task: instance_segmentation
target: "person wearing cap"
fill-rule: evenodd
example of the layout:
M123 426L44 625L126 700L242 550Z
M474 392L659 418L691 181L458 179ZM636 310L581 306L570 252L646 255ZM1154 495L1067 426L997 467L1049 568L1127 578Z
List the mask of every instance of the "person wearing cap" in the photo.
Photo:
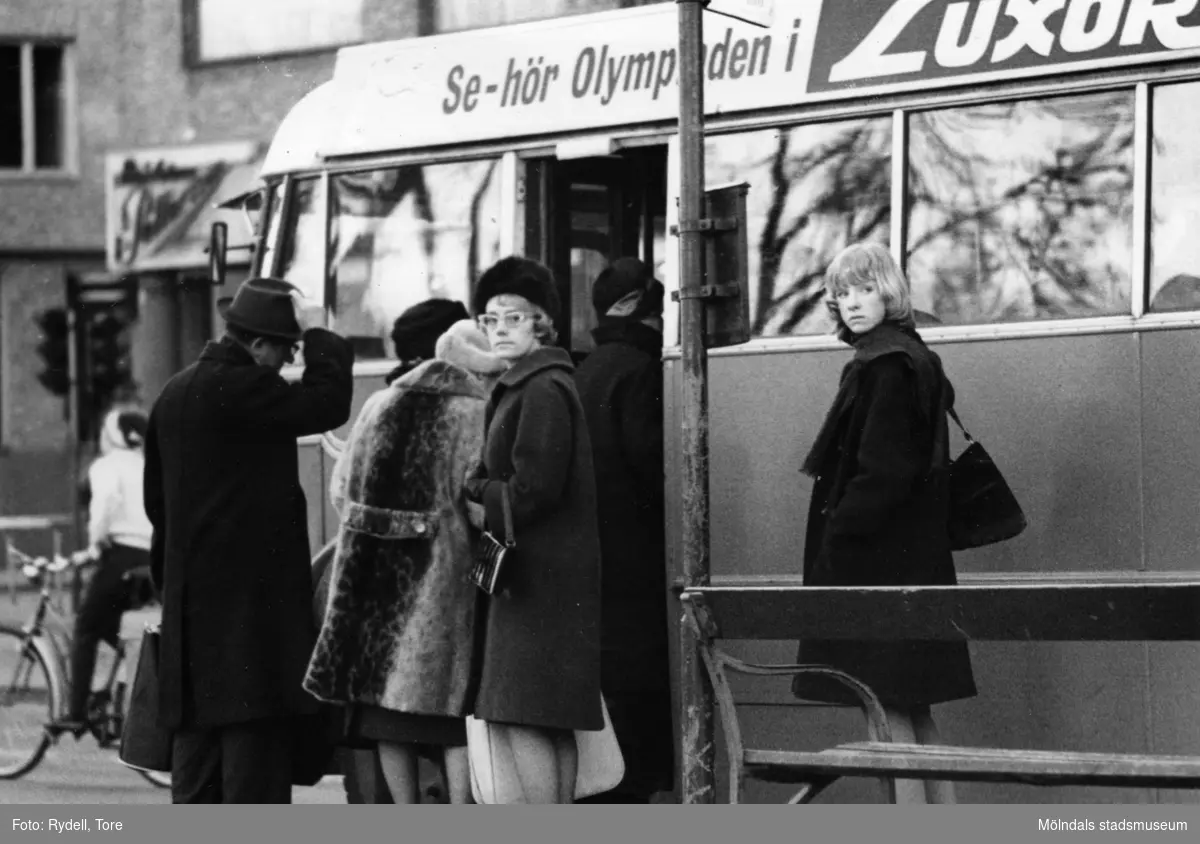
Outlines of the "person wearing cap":
M348 421L351 407L353 350L348 341L320 327L302 331L297 319L292 284L267 277L244 281L230 303L218 303L227 326L223 338L207 344L196 362L170 379L152 408L146 441L145 508L153 527L150 574L163 596L159 680L159 710L163 726L173 730L172 797L174 802L291 802L294 727L317 711L317 701L302 689L302 679L315 641L307 504L298 475L297 437L330 431ZM288 381L279 374L303 340L305 366L300 380Z
M460 301L438 298L432 298L412 306L400 314L394 322L391 335L399 364L388 374L386 380L388 384L420 364L435 357L435 345L439 338L456 323L470 318L465 305Z
M103 418L99 438L100 455L87 470L90 493L87 533L89 546L86 556L98 564L76 618L71 645L71 668L69 710L65 718L52 722L51 731L73 733L77 739L87 730L87 706L100 640L117 646L123 612L135 606L135 594L125 576L149 566L152 529L143 505L144 442L147 422L144 412L127 407L110 409Z
M597 346L576 371L576 382L591 438L596 476L602 569L602 684L616 736L626 763L625 777L615 790L583 801L602 803L646 803L654 793L674 788L674 757L670 681L664 505L662 331L663 287L646 264L635 258L621 258L602 271L593 283L592 302L599 321L593 335Z
M475 636L476 589L469 578L473 535L462 487L482 455L485 405L491 386L508 365L489 351L487 340L472 320L454 323L436 342L436 359L424 362L369 398L358 416L331 478L331 497L340 520L321 629L303 685L319 699L348 706L351 739L378 744L383 773L395 804L419 801L418 758L424 754L442 765L450 803L468 803L471 794L465 720L471 703L470 687Z
M572 803L578 763L575 731L603 729L600 681L600 561L592 451L583 412L572 377L574 367L569 353L555 346L559 301L555 282L547 267L528 259L508 256L482 273L472 301L494 354L511 363L491 393L482 473L467 483L468 497L484 505L487 529L502 538L505 533L503 497L510 503L515 549L499 583L502 593L485 599L479 681L473 715L495 727L489 732L511 747L525 800L530 803Z

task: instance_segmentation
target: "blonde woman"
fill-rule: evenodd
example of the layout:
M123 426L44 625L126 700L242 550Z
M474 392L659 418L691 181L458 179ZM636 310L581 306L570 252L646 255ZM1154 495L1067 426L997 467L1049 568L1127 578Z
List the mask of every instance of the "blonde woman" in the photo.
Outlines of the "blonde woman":
M946 414L955 396L937 355L927 347L915 330L909 283L884 246L859 243L840 252L827 270L825 283L839 338L854 348L854 357L843 371L839 391L803 467L814 479L804 555L804 583L813 586L955 584L956 577L948 535L948 434ZM809 640L800 644L798 662L829 664L865 681L885 705L896 741L934 743L939 739L929 705L974 696L976 691L966 644L919 642L846 642ZM951 782L896 781L899 802L955 802ZM792 690L802 699L847 704L856 702L844 688L822 677L798 677Z
M475 716L493 725L500 739L511 746L525 803L572 803L578 763L574 730L599 730L604 726L600 698L600 559L591 446L568 352L555 346L554 320L560 305L551 271L535 261L509 256L483 273L474 296L475 311L495 354L510 363L489 399L483 476L468 483L468 496L484 505L488 529L503 536L503 496L510 502L516 549L503 574L502 591L484 601L483 636Z

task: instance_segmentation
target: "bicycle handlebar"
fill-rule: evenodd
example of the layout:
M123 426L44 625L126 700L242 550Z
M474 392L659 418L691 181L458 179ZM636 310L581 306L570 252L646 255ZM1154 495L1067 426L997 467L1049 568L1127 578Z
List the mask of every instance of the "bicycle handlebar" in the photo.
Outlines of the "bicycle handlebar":
M22 552L9 543L6 549L10 558L20 565L25 576L30 579L36 579L41 573L46 572L53 574L61 572L72 566L82 566L96 559L89 549L74 552L67 556L56 554L51 558L44 556L33 557Z

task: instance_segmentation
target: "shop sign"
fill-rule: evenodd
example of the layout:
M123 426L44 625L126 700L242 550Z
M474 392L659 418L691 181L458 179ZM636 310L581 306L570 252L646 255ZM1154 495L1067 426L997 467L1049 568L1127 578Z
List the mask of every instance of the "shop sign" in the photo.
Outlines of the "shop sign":
M204 268L208 265L207 251L210 223L217 219L225 219L233 232L247 228L239 212L217 209L215 204L253 187L264 150L258 142L226 143L112 153L108 156L106 172L107 260L111 272L128 272Z

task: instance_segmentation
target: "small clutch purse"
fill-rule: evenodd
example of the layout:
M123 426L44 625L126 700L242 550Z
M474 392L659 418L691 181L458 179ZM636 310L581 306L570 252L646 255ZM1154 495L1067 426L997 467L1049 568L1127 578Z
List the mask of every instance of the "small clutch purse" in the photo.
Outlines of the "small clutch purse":
M516 544L513 538L513 527L507 485L502 485L501 498L504 522L504 542L499 541L494 534L487 530L483 531L477 546L470 574L472 582L489 595L495 594L505 561Z

